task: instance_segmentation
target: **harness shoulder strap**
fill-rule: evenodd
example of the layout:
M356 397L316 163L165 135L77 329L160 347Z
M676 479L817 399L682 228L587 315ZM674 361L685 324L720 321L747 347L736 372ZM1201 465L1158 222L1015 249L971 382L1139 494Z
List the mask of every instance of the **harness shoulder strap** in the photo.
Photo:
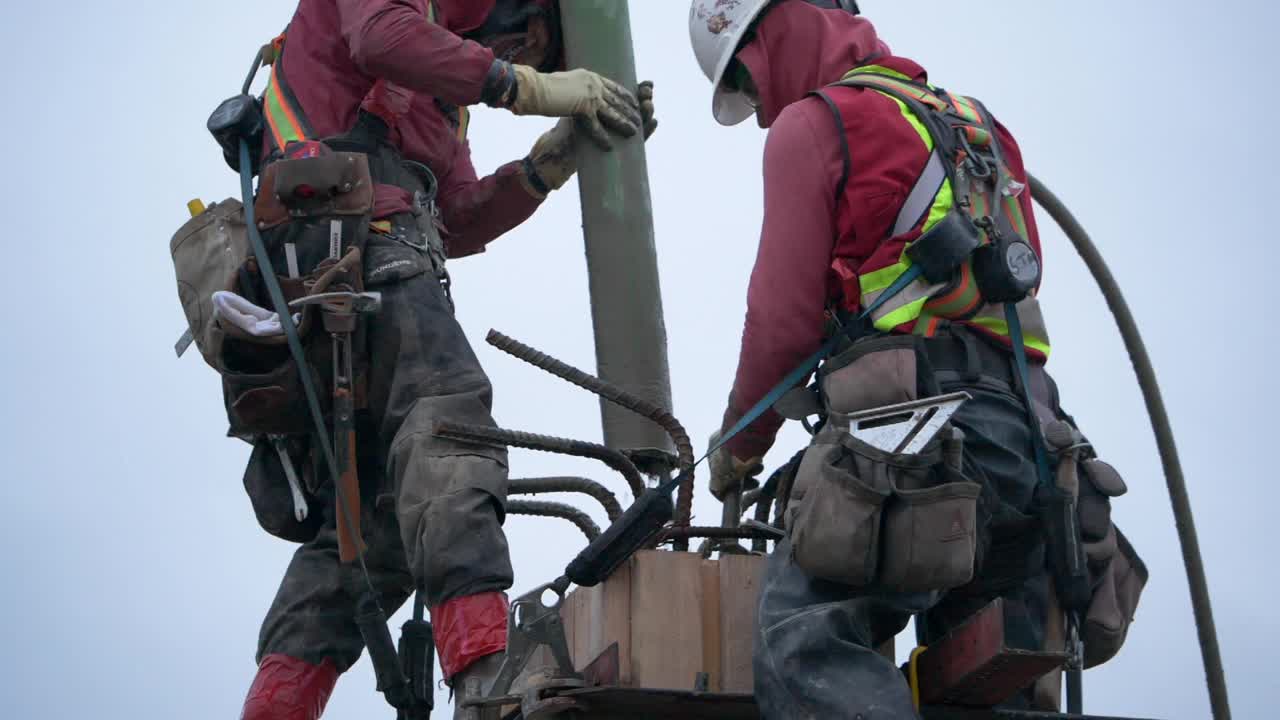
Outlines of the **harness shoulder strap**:
M290 142L314 139L314 131L286 79L282 63L285 47L285 33L271 42L274 52L269 83L263 96L263 104L271 141L275 150L283 150Z
M820 90L810 93L819 97L826 103L834 118L841 145L842 159L842 173L836 188L835 199L838 207L840 201L844 194L851 169L851 155L843 117L838 107L829 95Z

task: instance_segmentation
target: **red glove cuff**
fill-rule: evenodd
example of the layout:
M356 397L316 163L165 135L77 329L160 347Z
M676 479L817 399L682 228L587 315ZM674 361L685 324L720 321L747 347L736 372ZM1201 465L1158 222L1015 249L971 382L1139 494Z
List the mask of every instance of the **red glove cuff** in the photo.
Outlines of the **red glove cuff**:
M431 618L442 668L446 681L479 659L506 650L508 602L506 595L500 592L490 592L456 598L431 608Z

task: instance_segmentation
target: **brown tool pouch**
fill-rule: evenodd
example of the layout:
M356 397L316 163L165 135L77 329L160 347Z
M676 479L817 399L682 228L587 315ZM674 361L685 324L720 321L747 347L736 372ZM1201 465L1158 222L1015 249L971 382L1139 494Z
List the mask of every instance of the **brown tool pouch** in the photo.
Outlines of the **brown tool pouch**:
M255 208L272 267L287 302L328 291L363 291L363 257L373 205L373 183L364 153L338 153L272 163L263 170ZM218 361L231 435L249 438L268 434L279 435L306 434L313 424L303 391L299 368L290 353L285 336L252 337L220 325L224 338ZM329 342L313 342L314 328L321 320L318 307L304 307L298 327L315 387L324 388L333 366ZM237 271L227 289L264 308L275 309L263 281L256 258L250 257ZM328 413L328 393L320 392L323 410Z
M911 335L873 335L860 338L850 346L824 363L819 374L819 386L823 405L827 413L844 414L916 400L936 393L936 384L927 358L922 351L921 340Z
M1085 668L1093 667L1109 660L1120 650L1134 617L1141 594L1149 577L1148 569L1127 539L1112 522L1110 516L1110 499L1124 494L1127 489L1118 472L1108 464L1099 460L1088 460L1081 463L1079 511L1082 538L1093 587L1092 596L1085 614L1082 632L1085 648Z
M299 369L291 355L284 336L252 337L226 329L219 363L222 374L224 395L231 435L248 438L269 434L280 435L305 434L312 428L312 422L303 391ZM351 247L341 260L325 260L306 276L298 278L277 275L286 303L305 296L336 291L361 291L363 287L362 253L358 247ZM315 386L323 389L332 367L331 347L327 342L312 342L320 334L313 331L321 320L318 308L311 306L302 310L298 328ZM271 302L261 280L256 260L249 259L230 290L263 307L271 307ZM320 392L322 409L328 413L328 393Z
M972 579L975 558L977 499L981 488L941 463L941 451L935 447L918 454L889 454L855 438L833 423L817 434L796 475L786 519L796 563L811 576L847 585L903 592L942 590L962 585Z

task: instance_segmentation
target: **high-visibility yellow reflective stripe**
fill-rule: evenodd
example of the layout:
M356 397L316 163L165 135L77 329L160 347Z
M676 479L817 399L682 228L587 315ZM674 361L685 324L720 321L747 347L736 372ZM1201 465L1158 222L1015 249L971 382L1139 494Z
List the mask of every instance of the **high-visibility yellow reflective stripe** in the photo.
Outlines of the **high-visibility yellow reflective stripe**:
M913 301L874 320L874 326L879 330L887 332L903 324L908 323L918 318L924 306L928 300L927 296Z
M970 324L973 324L1005 337L1009 337L1010 331L1007 322L1000 318L985 316L979 316L966 321ZM1052 348L1046 340L1029 334L1024 331L1023 336L1025 347L1038 351L1047 358Z
M875 74L898 79L905 81L910 82L911 78L905 74L886 67L875 65L867 65L849 71L842 79L861 74Z

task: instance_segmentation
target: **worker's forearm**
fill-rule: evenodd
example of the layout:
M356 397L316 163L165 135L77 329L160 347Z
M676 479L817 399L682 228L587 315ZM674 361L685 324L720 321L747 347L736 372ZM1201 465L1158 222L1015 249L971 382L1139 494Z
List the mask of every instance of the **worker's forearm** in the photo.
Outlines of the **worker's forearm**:
M448 252L451 259L482 252L488 243L527 220L541 204L543 197L530 191L524 163L516 160L501 167L491 175L451 190L442 201L442 218L449 233Z
M342 17L343 31L353 59L365 72L454 104L471 105L480 101L494 64L494 56L490 50L474 42L464 40L445 28L428 21L420 4L412 0L338 0Z

